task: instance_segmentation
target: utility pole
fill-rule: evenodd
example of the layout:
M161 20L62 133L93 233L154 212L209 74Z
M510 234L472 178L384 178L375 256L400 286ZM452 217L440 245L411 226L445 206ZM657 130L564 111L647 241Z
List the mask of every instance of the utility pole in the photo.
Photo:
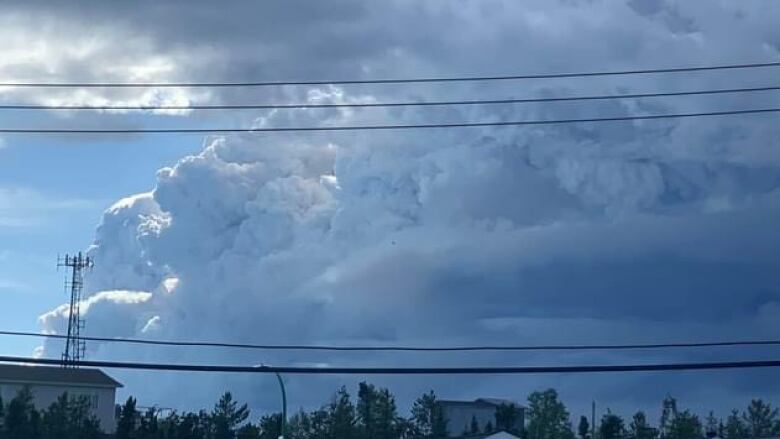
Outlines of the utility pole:
M596 439L596 405L595 400L592 401L591 426L591 439Z
M279 439L285 439L287 436L286 432L287 428L287 401L286 392L283 379L279 373L275 373L277 379L280 386L282 399L282 413L280 433Z
M65 286L65 291L70 293L67 334L64 351L62 355L62 367L77 367L79 361L83 358L86 348L85 341L80 338L81 331L84 327L84 320L81 319L80 312L80 307L83 284L83 270L93 267L93 259L83 256L81 252L72 256L66 254L63 260L58 258L58 267L62 266L71 270L70 281L66 275Z

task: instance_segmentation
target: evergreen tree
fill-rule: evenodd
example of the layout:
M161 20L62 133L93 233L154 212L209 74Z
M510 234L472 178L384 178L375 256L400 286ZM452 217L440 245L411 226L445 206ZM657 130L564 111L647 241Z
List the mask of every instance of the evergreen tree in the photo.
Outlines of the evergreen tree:
M359 436L364 439L391 439L398 436L399 432L397 411L394 398L387 389L378 389L372 385L362 382L359 386L357 409L357 416Z
M448 436L446 421L440 405L438 404L435 392L431 391L419 397L414 403L411 411L412 423L414 427L415 436L426 438L439 438Z
M590 433L590 427L589 422L586 416L581 416L580 419L578 426L578 433L581 439L586 439L589 437Z
M762 438L780 434L780 422L778 422L778 409L774 408L769 404L764 402L760 399L753 399L748 407L747 412L743 413L742 417L748 433L749 437L754 438Z
M234 400L231 392L225 392L215 406L211 414L211 419L214 431L214 439L234 439L236 430L245 422L249 415L249 411L246 404L239 406L237 401Z
M520 414L519 410L515 404L509 404L503 403L496 408L495 416L496 424L496 429L500 431L505 431L514 434L520 434L516 425L518 423Z
M485 433L489 434L494 432L494 428L492 422L488 421L485 426L484 433Z
M140 418L140 424L138 430L138 437L144 439L156 439L160 438L161 434L158 421L158 411L153 407L146 410L146 412Z
M328 410L327 424L328 428L327 439L356 439L356 421L355 408L350 399L350 396L345 387L342 387L334 396Z
M648 424L646 416L644 412L640 411L635 413L629 426L628 436L632 439L655 439L657 436L657 430Z
M5 411L4 424L4 439L39 439L39 425L36 424L38 418L37 413L33 405L33 397L29 387L23 387L17 394L8 404Z
M117 423L117 427L115 435L116 439L137 439L138 435L136 429L136 422L139 418L139 414L136 407L137 404L136 399L131 396L126 400L125 404L119 407L119 413Z
M475 435L479 433L479 425L477 420L475 416L472 416L469 433L473 435Z
M280 437L282 432L282 413L274 413L269 415L264 415L260 420L258 424L259 435L258 437L262 439L276 439Z
M726 439L745 439L749 437L749 430L742 420L741 416L737 410L732 410L727 420L725 428Z
M239 439L262 439L261 438L278 439L279 435L279 426L274 427L269 424L268 427L272 430L265 430L265 432L261 426L256 426L250 422L240 427L236 432L236 438ZM269 435L276 433L275 437ZM273 415L271 417L275 417L278 415ZM281 415L277 416L281 418Z
M671 429L671 425L678 412L676 399L668 395L662 402L662 413L659 425L660 432L662 437L669 437Z
M705 432L708 436L711 435L718 435L719 431L719 424L718 420L713 411L710 411L705 421Z
M613 414L607 409L607 413L602 417L599 429L599 439L623 439L626 435L625 427L623 419L620 416Z
M527 435L528 439L572 439L574 435L571 429L569 418L569 414L565 406L558 398L557 392L553 389L544 390L531 393L528 398L528 420Z
M683 412L678 412L671 422L668 434L668 439L700 439L703 435L701 422L699 418L688 410L681 411Z

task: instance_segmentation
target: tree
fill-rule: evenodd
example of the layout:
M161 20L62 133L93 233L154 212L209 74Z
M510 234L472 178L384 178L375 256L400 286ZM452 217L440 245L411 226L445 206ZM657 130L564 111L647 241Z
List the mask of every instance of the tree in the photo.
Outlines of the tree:
M710 411L705 421L705 432L708 436L711 435L715 435L719 434L719 422L713 411Z
M414 429L414 436L420 436L426 438L435 438L446 437L448 434L447 427L447 423L442 410L433 391L419 397L414 403L411 410L411 418Z
M328 415L327 420L328 430L327 437L331 439L352 439L356 438L356 421L355 408L350 399L350 396L345 387L342 387L334 396L328 410Z
M494 428L492 422L488 421L485 426L484 432L489 434L494 432Z
M259 435L258 437L262 439L276 439L280 437L282 433L282 413L274 413L269 415L264 415L260 420L258 425Z
M116 439L137 439L136 422L139 416L136 406L136 399L131 396L126 401L119 409L119 413L117 423L116 436L115 434Z
M727 420L725 428L726 438L729 439L745 439L749 437L749 429L743 422L738 411L733 409Z
M677 400L668 395L663 401L662 414L660 424L661 437L668 439L698 439L703 436L702 432L703 428L699 417L692 413L688 410L680 411L677 405Z
M496 424L496 429L500 431L505 431L514 434L519 434L517 426L519 420L520 414L519 410L515 404L511 403L510 404L502 403L496 409L495 416Z
M256 426L251 423L247 423L238 429L236 433L236 439L259 439L263 438L278 439L279 435L279 426L267 425L272 429L267 431L263 430L262 426ZM281 415L275 414L270 417L281 417ZM269 435L276 433L275 437ZM262 425L262 418L260 422Z
M629 426L628 436L632 439L655 439L657 436L657 430L648 424L646 416L644 412L640 411L635 413Z
M158 410L152 406L146 410L140 418L140 424L138 430L138 437L145 439L156 439L160 437L161 433L158 418Z
M472 416L469 433L473 435L475 435L479 433L479 425L476 416Z
M38 414L33 405L33 397L29 387L23 387L17 394L8 404L6 408L3 426L5 435L3 439L39 439L39 434L40 426L35 424L39 421Z
M359 386L357 409L358 430L361 438L366 439L392 439L398 435L399 430L397 421L398 417L394 398L390 393L388 389L378 389L373 385L361 382Z
M211 414L211 419L214 431L214 439L233 439L237 428L246 421L249 415L249 411L246 404L239 406L237 401L234 400L231 392L225 392L222 396L214 408Z
M742 415L743 421L747 429L748 435L753 438L761 438L776 435L780 432L780 422L778 422L778 409L772 407L771 404L763 402L761 399L753 399L749 405L746 412Z
M678 412L671 422L668 434L668 439L698 439L702 437L702 425L699 417L687 410L680 412Z
M46 439L93 439L100 438L102 434L98 420L91 414L89 401L86 397L72 398L65 392L45 411L39 424L41 436ZM34 410L33 415L38 416L38 412Z
M673 420L677 415L677 403L675 398L668 396L662 401L662 413L659 425L660 432L662 437L668 437L670 433L671 427Z
M613 414L608 410L606 414L602 417L599 429L599 439L623 439L626 435L624 421L620 416Z
M570 439L574 437L569 420L569 414L564 404L558 398L557 392L553 389L544 390L531 393L528 398L528 419L527 435L528 439Z
M586 439L589 437L590 433L590 427L589 422L586 416L581 416L580 419L578 426L578 433L581 439Z

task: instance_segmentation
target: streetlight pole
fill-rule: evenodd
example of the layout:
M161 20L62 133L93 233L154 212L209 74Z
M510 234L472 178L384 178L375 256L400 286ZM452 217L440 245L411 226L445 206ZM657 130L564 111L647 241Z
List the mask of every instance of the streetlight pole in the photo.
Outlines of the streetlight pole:
M278 382L280 386L282 398L282 409L281 426L279 439L284 439L286 436L287 414L287 401L286 392L283 380L281 376L278 372L275 372Z

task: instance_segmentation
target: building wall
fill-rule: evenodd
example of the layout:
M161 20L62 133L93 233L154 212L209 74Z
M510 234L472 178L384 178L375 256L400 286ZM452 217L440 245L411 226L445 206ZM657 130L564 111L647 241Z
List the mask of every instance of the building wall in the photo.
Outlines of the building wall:
M470 433L471 423L472 419L476 419L480 432L484 432L487 425L489 422L495 429L496 425L496 406L491 404L487 404L480 402L467 403L446 403L442 405L443 414L447 422L448 432L450 436L460 436L465 431ZM518 415L515 427L518 431L522 431L524 424L524 408L518 408Z
M92 412L99 421L103 432L112 433L116 430L115 409L115 389L102 387L71 386L47 384L29 384L33 397L33 402L37 410L45 410L60 396L66 392L72 396L85 396L90 400ZM0 395L6 405L21 390L24 384L0 382Z
M475 418L479 426L480 432L483 432L488 422L495 427L495 407L487 404L446 404L442 406L444 418L447 420L447 428L450 436L460 436L464 431L470 432L472 419Z

